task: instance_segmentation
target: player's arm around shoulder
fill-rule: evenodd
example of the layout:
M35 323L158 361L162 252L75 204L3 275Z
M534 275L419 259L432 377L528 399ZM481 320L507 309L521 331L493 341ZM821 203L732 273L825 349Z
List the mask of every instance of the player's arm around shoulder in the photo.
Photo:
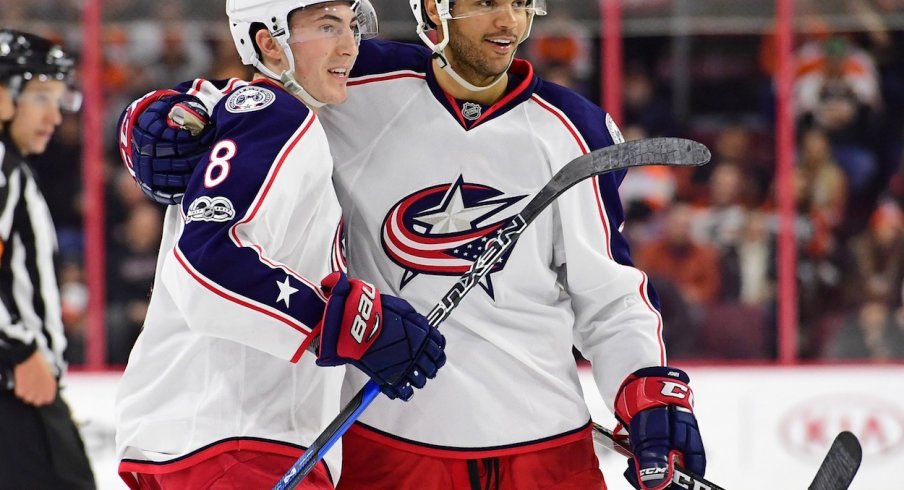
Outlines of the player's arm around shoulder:
M329 253L341 215L334 194L322 190L331 188L331 167L324 136L311 132L315 118L297 99L266 83L256 83L234 89L215 106L211 114L214 130L210 149L202 155L189 180L180 208L183 223L173 248L165 254L161 277L192 332L232 340L295 362L313 338L311 334L322 317L325 297L316 282L329 271ZM299 178L304 172L310 179Z

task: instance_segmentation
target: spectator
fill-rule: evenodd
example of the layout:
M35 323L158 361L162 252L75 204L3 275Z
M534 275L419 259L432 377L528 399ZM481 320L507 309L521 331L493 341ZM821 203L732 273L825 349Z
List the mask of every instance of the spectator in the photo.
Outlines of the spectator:
M670 280L680 289L691 306L701 306L717 299L720 291L719 264L719 257L717 249L709 245L695 242L690 234L690 226L693 219L693 211L688 203L676 203L668 210L663 237L640 246L636 256L637 265L651 276Z
M108 294L107 359L111 364L126 364L131 349L141 330L147 311L151 287L155 276L158 249L162 232L162 214L155 205L143 201L131 209L125 223L114 236L108 252L108 269L107 290Z
M819 234L826 236L815 236L814 240L829 241L844 221L847 198L847 179L833 158L828 138L823 130L812 128L803 133L800 143L800 152L798 164L795 170L795 180L798 190L799 211L810 219L819 230ZM829 244L813 244L814 247L826 248Z
M876 158L870 146L877 115L881 110L881 102L878 77L874 61L867 53L850 44L845 38L835 36L821 44L821 52L811 43L801 48L799 69L795 89L795 96L800 124L804 127L817 127L825 131L832 144L832 150L848 179L851 191L856 194L861 194L869 189L878 170Z
M714 245L724 250L733 246L738 242L747 211L742 199L744 178L741 168L730 161L716 165L710 177L709 190L709 201L707 205L697 210L692 225L692 234L697 241Z
M624 91L624 125L639 125L649 134L655 137L676 135L677 126L672 114L672 109L668 101L657 93L656 87L647 70L636 64L632 64L626 72L623 83Z
M889 288L880 281L875 281L866 301L847 317L841 329L829 340L826 357L830 359L850 359L880 361L896 359L904 359L904 334L885 298Z
M735 299L746 305L764 307L774 300L775 286L775 275L776 253L774 236L769 228L769 218L766 214L759 212L752 212L747 214L741 232L741 239L735 244L733 249L739 275L739 284L738 293Z
M863 293L869 290L868 285L879 283L886 286L880 290L885 291L885 298L878 298L892 309L901 306L901 297L899 293L904 282L904 214L898 204L889 200L881 204L874 212L870 220L868 229L850 240L849 247L853 262L847 270L849 276L847 296L854 304L866 300Z
M625 232L631 244L649 241L653 228L651 219L653 212L658 212L670 205L673 201L676 187L674 168L659 166L643 166L630 169L627 173L619 189L619 195L627 213L625 227ZM648 138L646 130L638 125L631 125L624 128L623 135L626 141Z
M83 278L84 274L80 263L73 260L65 260L60 269L60 288L62 320L67 341L67 346L63 357L71 364L80 365L85 363L86 345L85 341L88 295L88 291Z

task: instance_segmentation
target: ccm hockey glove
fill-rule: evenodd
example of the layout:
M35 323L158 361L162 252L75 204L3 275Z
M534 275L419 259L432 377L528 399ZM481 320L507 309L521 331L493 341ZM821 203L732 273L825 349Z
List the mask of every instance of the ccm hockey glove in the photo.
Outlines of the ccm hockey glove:
M207 152L212 142L214 135L207 110L198 98L172 90L159 90L150 93L132 103L120 117L119 132L120 156L132 175L138 182L143 193L156 202L167 205L180 203L189 180L202 155Z
M349 363L359 368L381 386L381 391L391 398L411 399L414 388L422 388L428 378L433 378L446 359L444 352L445 339L436 328L430 325L425 317L415 311L407 301L391 295L380 294L375 286L360 280L347 278L344 273L334 272L322 280L321 286L329 297L320 326L320 341L317 364L325 367Z
M673 478L673 463L703 477L706 464L705 453L697 422L693 412L693 396L687 374L677 368L663 367L647 367L639 370L628 376L619 388L615 404L615 416L621 424L628 429L631 448L635 456L629 461L625 476L634 487L640 490L662 490L669 486Z

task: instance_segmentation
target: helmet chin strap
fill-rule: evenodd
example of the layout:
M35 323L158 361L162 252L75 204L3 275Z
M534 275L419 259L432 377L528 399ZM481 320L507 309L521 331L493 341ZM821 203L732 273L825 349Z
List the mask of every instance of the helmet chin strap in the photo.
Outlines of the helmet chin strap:
M283 39L277 39L288 61L288 68L279 75L269 68L259 59L253 65L262 73L271 79L279 81L289 92L313 109L318 109L328 104L318 100L309 93L303 87L294 77L295 68L293 55L289 46Z
M495 86L504 79L506 73L511 65L513 60L511 60L503 73L496 77L496 79L486 86L477 86L467 81L456 72L448 61L445 55L445 48L440 52L434 53L433 58L437 60L444 71L460 85L470 91L477 92L487 90Z
M492 88L504 79L507 72L513 61L513 57L510 61L504 72L488 85L482 86L478 86L471 83L466 80L455 71L446 57L445 52L449 40L448 20L442 19L441 21L444 38L438 44L434 44L425 31L422 25L418 25L417 32L419 36L433 51L433 59L437 60L440 66L454 81L467 90L474 92L480 92Z

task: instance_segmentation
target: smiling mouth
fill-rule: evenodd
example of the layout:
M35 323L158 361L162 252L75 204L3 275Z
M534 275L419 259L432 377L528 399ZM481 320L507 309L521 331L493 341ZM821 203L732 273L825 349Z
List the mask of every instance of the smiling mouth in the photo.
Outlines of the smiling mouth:
M516 44L515 41L509 39L491 38L484 39L492 48L496 52L502 54L508 54L512 52Z
M333 69L329 69L328 72L332 75L339 78L346 79L348 78L349 70L346 68L335 68Z

